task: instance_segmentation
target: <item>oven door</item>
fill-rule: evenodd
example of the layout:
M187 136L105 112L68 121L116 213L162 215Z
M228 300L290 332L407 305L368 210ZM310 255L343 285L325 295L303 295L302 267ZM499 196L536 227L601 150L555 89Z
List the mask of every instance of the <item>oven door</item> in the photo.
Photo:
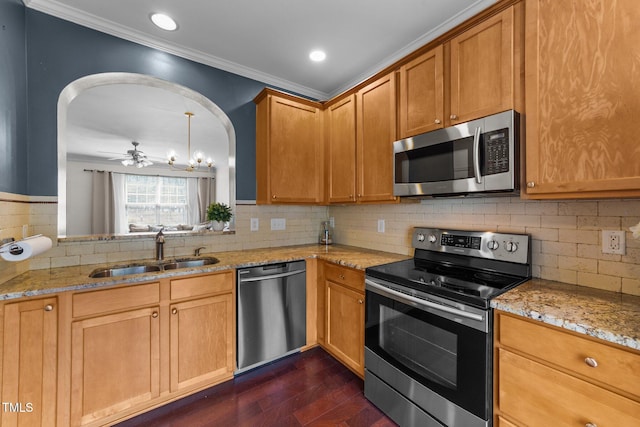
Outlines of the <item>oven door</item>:
M490 319L488 312L429 295L427 300L400 292L401 286L386 283L382 286L379 279L366 278L366 299L365 366L367 370L445 425L487 425L491 400L490 335L488 331Z

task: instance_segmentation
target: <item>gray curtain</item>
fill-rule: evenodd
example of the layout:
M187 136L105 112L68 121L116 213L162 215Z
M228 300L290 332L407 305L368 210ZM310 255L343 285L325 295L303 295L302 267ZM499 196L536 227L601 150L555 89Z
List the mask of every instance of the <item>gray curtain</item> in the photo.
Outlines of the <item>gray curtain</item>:
M113 194L110 172L94 170L92 173L92 196L91 205L92 213L91 234L111 234L115 232L114 227Z
M206 221L206 214L208 206L215 201L215 178L211 177L201 177L197 178L198 182L198 204L200 215L200 222Z

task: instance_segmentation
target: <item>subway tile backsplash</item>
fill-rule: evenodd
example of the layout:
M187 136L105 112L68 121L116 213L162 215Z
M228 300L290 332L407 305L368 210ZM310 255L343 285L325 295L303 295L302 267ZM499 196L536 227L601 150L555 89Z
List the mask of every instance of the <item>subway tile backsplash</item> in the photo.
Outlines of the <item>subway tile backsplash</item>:
M315 243L319 237L321 221L334 216L333 238L335 243L410 255L412 251L410 238L412 226L427 226L466 229L497 230L532 234L532 252L533 276L542 278L630 294L640 295L640 239L634 239L628 228L640 222L640 200L540 201L522 200L516 197L497 197L493 198L444 199L412 201L389 205L319 206L272 206L238 205L235 212L236 234L169 237L165 246L165 257L191 255L196 247L205 246L203 253ZM0 283L31 269L125 261L153 258L154 242L152 238L102 241L71 241L56 243L57 206L54 197L34 197L0 193L0 238L22 237L22 225L29 224L28 234L44 234L54 239L54 247L47 253L24 262L11 263L0 260ZM601 230L626 230L626 255L603 254L601 250ZM271 218L285 218L286 230L272 231L270 227ZM250 218L259 218L259 231L250 231ZM377 232L379 219L385 219L385 233Z

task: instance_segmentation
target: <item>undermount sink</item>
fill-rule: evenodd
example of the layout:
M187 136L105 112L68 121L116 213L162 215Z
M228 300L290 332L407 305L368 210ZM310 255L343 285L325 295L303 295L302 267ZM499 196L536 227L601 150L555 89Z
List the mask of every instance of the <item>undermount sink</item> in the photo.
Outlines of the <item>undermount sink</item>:
M167 262L166 264L162 264L164 270L170 270L183 268L198 267L202 266L215 264L219 262L218 258L210 257L203 257L199 258L191 258L177 259L173 261Z
M95 278L114 277L151 272L157 272L162 270L160 265L129 265L127 266L120 266L108 268L103 268L92 271L88 277Z
M220 261L214 257L198 257L196 258L179 258L171 260L163 261L153 264L137 264L117 266L106 268L100 268L93 271L89 274L89 278L98 278L113 277L153 272L158 272L166 270L172 270L185 268L197 267L216 264Z

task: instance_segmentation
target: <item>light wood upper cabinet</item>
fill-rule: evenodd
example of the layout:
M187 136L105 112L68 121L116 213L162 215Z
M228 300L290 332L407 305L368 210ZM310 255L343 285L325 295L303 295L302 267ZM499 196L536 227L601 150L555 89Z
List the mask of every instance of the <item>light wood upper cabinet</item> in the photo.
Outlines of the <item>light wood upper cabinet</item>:
M357 198L359 202L370 202L391 201L395 200L393 193L393 143L396 139L396 84L395 73L390 73L360 89L356 94L357 142L357 161L358 189Z
M319 203L323 201L324 161L321 104L266 89L254 99L257 104L256 120L256 152L257 204L280 204L285 203L306 204Z
M2 308L4 312L0 326L2 341L2 351L0 355L2 387L1 394L3 405L13 405L3 407L0 416L1 420L0 425L7 426L44 426L53 424L56 420L58 327L57 297L47 299L29 300L7 304Z
M407 138L412 136L444 127L444 80L443 69L444 65L443 46L439 46L423 54L417 58L401 66L399 70L399 108L398 113L400 134L399 138Z
M514 27L514 15L520 11L521 4L517 4L472 27L448 42L450 49L450 59L449 82L450 87L449 102L449 124L456 124L511 109L518 109L515 97L518 93L516 88L518 67L517 58L521 51L516 43L519 27Z
M328 170L327 177L328 202L333 203L351 203L356 201L357 188L356 183L356 96L352 94L334 104L329 105L325 110L326 118L326 126Z
M640 147L637 121L640 114L640 9L636 0L621 0L614 2L605 0L579 1L526 0L526 194L533 198L630 197L640 197Z

